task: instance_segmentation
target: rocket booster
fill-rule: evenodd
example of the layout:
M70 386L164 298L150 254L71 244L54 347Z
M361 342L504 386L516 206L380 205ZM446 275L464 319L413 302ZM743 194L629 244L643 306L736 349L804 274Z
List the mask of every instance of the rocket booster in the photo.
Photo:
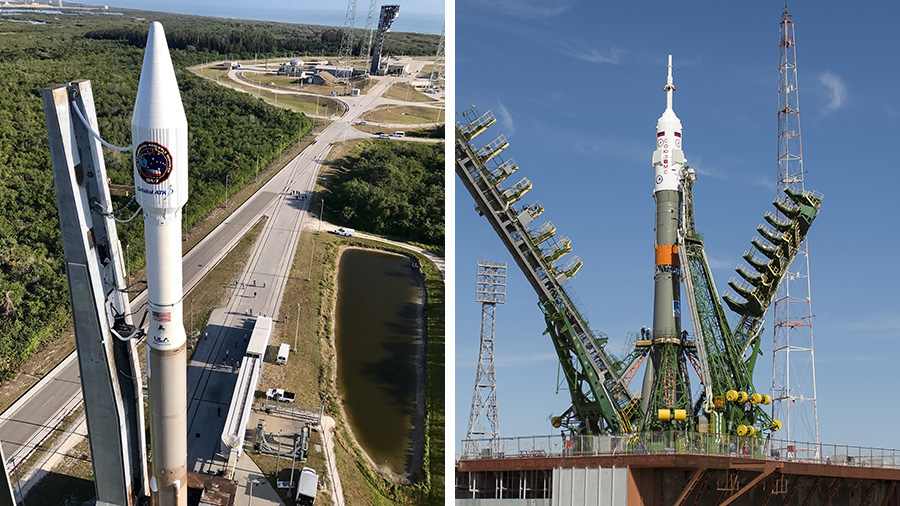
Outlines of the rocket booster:
M163 506L185 506L187 502L186 337L183 321L181 242L182 209L188 198L188 183L187 122L163 28L159 22L153 22L150 27L132 120L133 157L136 199L144 211L144 217L150 323L147 330L148 362L147 372L150 391L151 429L153 472L151 479L152 503Z
M664 89L666 93L666 108L656 124L656 148L652 155L652 163L654 170L654 197L656 206L655 237L654 301L652 335L654 344L668 342L681 336L680 271L677 243L682 200L681 173L685 160L682 148L682 124L673 109L673 91L672 56L669 54L667 83ZM647 408L659 364L659 351L655 349L651 354L651 359L646 369L642 391L642 408Z

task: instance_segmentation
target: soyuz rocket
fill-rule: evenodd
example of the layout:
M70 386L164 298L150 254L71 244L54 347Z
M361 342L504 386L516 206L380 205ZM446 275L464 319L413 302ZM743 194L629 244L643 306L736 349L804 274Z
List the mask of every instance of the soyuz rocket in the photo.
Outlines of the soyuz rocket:
M133 157L136 199L144 212L144 216L149 312L149 326L147 330L147 372L150 396L152 456L152 474L150 482L152 504L162 506L187 506L186 334L183 324L183 307L181 234L182 208L188 199L188 145L187 122L163 28L159 22L153 22L150 27L132 120Z
M676 397L682 397L680 392L654 392L659 374L684 374L684 364L661 364L661 347L671 345L678 345L681 335L681 305L680 296L681 272L677 246L683 196L681 182L685 158L682 149L682 123L673 110L673 93L675 89L672 71L672 56L669 54L667 83L664 89L666 93L666 109L658 120L656 130L656 148L652 155L652 165L654 170L655 230L654 299L652 332L649 336L652 340L651 351L642 386L642 411L647 412L648 405L652 402L655 408L676 407ZM685 356L681 353L679 362L683 362ZM656 417L656 412L650 412L649 416ZM661 366L668 371L660 370Z

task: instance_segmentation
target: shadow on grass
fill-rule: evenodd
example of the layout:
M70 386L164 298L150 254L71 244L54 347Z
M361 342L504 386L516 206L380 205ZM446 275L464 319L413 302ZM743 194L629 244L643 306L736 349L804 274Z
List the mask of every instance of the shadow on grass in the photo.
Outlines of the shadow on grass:
M95 497L94 484L91 480L50 472L36 485L28 493L23 504L30 506L78 506Z

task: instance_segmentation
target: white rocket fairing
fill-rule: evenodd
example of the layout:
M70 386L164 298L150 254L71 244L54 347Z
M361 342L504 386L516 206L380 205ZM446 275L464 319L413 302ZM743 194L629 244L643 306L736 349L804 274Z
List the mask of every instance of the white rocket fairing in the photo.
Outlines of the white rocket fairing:
M673 111L673 94L675 87L673 83L672 64L672 55L668 56L668 70L667 83L663 90L666 91L667 105L664 112L657 122L657 149L653 152L652 163L655 170L654 192L665 190L671 190L680 191L680 172L685 163L685 159L682 149L682 126L680 120Z
M147 331L148 359L147 371L150 389L151 431L153 470L151 485L153 504L165 506L186 506L187 500L186 348L186 336L183 324L181 230L182 208L188 198L187 123L162 25L155 21L150 27L132 121L133 156L136 198L144 211L148 293L150 319Z

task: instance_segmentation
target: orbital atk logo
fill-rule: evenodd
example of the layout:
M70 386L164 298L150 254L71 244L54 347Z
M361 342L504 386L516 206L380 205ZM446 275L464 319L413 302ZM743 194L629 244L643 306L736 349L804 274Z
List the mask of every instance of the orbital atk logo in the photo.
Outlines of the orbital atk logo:
M158 184L163 182L168 178L171 173L173 165L172 157L168 150L160 144L155 142L146 141L139 144L135 155L136 167L141 178L148 184Z

